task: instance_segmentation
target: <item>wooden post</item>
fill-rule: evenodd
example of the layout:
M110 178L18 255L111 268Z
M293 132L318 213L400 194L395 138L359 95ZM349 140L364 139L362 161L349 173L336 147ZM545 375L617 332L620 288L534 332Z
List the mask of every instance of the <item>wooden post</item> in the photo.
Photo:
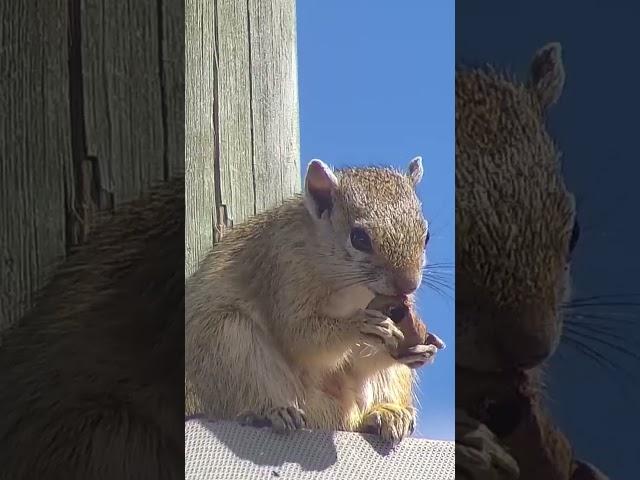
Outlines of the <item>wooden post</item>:
M4 329L20 317L32 304L34 295L46 282L72 246L86 241L96 211L116 209L123 202L136 198L152 184L169 178L183 171L183 124L184 60L182 48L182 2L167 0L128 0L116 2L97 0L25 0L0 4L0 169L0 329Z
M19 317L31 303L35 291L39 289L65 253L66 235L65 204L73 199L75 191L71 175L73 171L69 107L69 52L66 45L68 23L67 0L55 0L41 5L34 0L27 0L22 2L0 2L0 9L0 112L0 296L0 329L4 329Z
M281 202L300 190L300 176L295 8L295 0L250 0L241 2L234 0L186 0L186 51L186 139L186 179L185 276L190 275L223 230Z

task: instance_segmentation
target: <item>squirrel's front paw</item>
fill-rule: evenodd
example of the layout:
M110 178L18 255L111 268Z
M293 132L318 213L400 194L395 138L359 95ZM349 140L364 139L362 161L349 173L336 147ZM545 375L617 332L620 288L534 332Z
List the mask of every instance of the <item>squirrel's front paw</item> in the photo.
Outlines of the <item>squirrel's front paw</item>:
M456 469L456 478L467 480L517 480L520 475L518 464L499 443L498 439L485 425L469 416L466 412L460 409L456 409L456 438L455 447Z
M571 476L571 480L610 480L606 475L593 465L584 461L576 460L574 463L575 469Z
M306 424L306 418L303 410L292 406L287 407L280 407L272 408L264 414L258 414L251 412L243 412L237 417L240 424L258 427L270 427L275 431L281 433L305 428Z
M415 413L412 409L392 404L381 404L373 407L365 416L363 420L362 429L363 433L371 433L379 436L385 441L391 442L395 444L399 442L404 438L412 434L415 428Z
M365 309L359 311L359 319L363 320L360 326L360 333L368 337L372 337L381 342L389 349L396 349L399 343L404 339L404 335L391 319L384 314L378 311Z
M427 364L431 364L435 359L435 354L446 347L445 343L436 334L429 332L427 336L425 343L408 348L404 351L395 357L397 361L411 368L418 368Z

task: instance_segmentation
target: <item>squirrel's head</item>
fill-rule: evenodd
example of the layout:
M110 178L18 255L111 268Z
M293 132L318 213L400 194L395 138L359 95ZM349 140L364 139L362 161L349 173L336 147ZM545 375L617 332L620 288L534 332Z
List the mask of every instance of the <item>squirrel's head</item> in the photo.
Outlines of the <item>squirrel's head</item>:
M565 78L560 45L551 42L536 53L530 66L529 82L522 83L490 69L458 69L456 75L456 324L457 362L459 366L485 371L534 367L552 354L559 342L562 324L559 309L569 292L569 262L578 234L573 197L566 189L560 169L559 153L546 129L545 119L548 108L560 98Z
M407 172L401 172L386 168L355 168L334 171L320 160L313 160L309 163L305 180L304 202L316 226L318 254L324 257L324 264L332 281L343 286L361 284L377 294L388 295L409 295L420 286L425 259L425 247L429 237L428 228L415 189L423 174L422 159L417 157L410 162Z

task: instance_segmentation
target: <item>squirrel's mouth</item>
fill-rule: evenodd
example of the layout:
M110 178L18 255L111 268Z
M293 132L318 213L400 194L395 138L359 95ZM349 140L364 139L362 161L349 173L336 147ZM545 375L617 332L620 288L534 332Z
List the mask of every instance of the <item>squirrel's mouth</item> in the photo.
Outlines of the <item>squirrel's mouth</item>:
M531 404L530 399L522 395L502 401L493 402L489 398L484 406L484 417L482 420L493 433L499 437L503 437L507 436L516 430L525 417L529 415L531 411Z

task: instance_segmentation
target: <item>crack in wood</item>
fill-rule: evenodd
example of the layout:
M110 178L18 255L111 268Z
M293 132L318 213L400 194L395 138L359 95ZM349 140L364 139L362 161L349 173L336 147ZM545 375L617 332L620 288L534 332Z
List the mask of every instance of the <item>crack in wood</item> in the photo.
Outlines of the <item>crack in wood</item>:
M217 209L217 220L215 228L214 237L215 243L218 243L225 235L228 229L233 228L233 221L228 215L228 210L226 205L220 205Z

